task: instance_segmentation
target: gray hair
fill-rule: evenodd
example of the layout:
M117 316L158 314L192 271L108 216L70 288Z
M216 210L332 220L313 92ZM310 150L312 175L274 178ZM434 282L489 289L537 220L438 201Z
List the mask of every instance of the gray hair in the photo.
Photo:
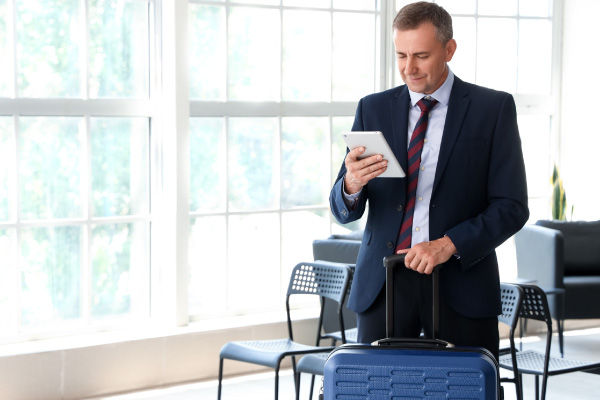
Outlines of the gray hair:
M423 1L410 4L403 7L397 14L393 21L392 28L401 31L412 30L416 29L423 23L429 22L433 24L436 29L436 39L445 46L453 37L452 19L449 13L442 7L434 3Z

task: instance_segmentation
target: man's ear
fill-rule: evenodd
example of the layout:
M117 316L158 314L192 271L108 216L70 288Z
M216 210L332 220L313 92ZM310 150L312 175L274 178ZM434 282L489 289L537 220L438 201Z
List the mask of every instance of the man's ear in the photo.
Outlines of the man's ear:
M449 40L445 47L446 55L446 62L450 62L452 59L455 52L457 48L457 44L455 40L451 39L452 40Z

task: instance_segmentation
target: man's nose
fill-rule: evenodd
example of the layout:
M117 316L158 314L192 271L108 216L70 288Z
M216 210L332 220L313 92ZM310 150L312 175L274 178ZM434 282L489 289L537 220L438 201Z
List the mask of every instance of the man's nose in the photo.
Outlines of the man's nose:
M404 72L406 75L410 75L414 73L416 66L414 61L412 57L408 56L406 59L406 61L404 67Z

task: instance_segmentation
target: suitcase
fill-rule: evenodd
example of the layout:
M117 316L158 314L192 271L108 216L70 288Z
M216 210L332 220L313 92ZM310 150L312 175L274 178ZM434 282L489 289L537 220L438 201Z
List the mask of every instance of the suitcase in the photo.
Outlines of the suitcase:
M502 398L499 375L498 363L488 350L480 348L456 347L449 343L436 339L413 339L393 338L393 281L392 276L395 266L404 263L404 255L393 255L383 259L386 270L386 333L388 338L377 341L371 345L361 344L346 344L338 347L331 352L325 364L321 400L372 400L395 399L399 400L428 399L466 399L497 400ZM439 338L439 273L435 268L433 276L433 314L434 338Z

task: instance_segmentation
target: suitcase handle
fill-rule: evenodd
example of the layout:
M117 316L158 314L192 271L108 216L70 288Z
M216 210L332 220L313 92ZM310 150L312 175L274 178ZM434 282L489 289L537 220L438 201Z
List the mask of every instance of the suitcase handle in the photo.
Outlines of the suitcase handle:
M455 346L452 343L438 339L427 339L421 338L417 339L411 338L386 338L373 342L372 345L377 346L401 346L406 345L411 348L415 348L419 347L428 348L434 347L441 348L451 348Z
M393 254L383 258L383 264L386 270L386 334L388 338L394 337L393 320L394 316L393 295L393 278L394 268L399 265L404 265L405 258L406 254ZM433 271L432 275L433 307L433 338L435 339L439 337L439 323L440 319L439 314L439 270L440 266L436 266Z

